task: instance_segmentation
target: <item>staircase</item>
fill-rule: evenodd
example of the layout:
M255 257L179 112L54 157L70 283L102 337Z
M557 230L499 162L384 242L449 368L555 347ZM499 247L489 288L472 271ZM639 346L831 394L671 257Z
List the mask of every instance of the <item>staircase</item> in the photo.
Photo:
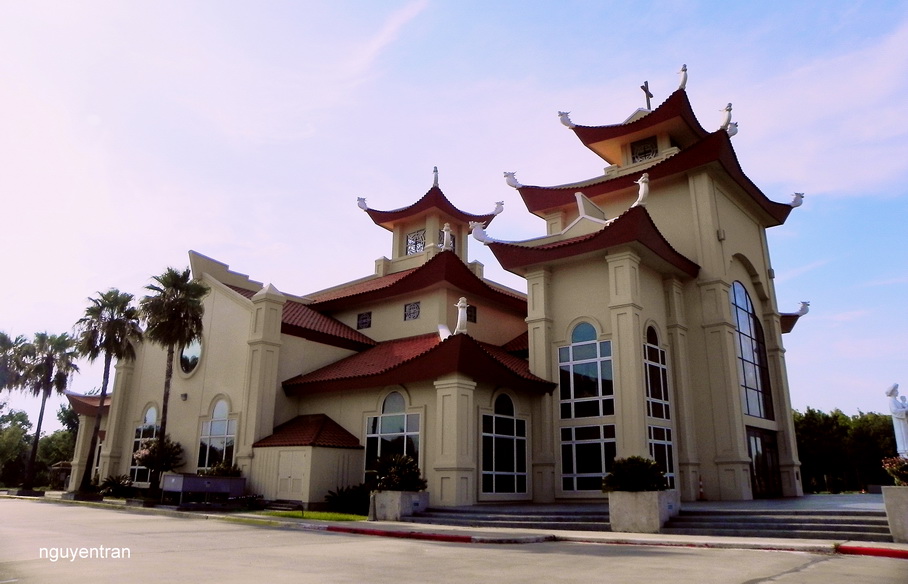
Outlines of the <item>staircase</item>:
M884 510L807 509L752 510L742 509L718 510L686 510L682 509L680 515L670 520L661 531L666 534L701 536L718 536L788 538L890 542L892 539ZM607 508L603 505L480 506L444 508L430 508L423 513L401 519L413 523L488 528L506 528L581 531L611 531Z
M474 527L590 531L610 531L608 511L601 505L594 508L562 509L542 509L483 506L463 508L430 508L420 514L409 517L402 517L402 521L425 524Z
M682 508L681 513L666 524L661 531L666 534L814 539L892 542L885 511L828 510L781 510L777 511L761 510L750 511L742 510L721 510L686 511Z

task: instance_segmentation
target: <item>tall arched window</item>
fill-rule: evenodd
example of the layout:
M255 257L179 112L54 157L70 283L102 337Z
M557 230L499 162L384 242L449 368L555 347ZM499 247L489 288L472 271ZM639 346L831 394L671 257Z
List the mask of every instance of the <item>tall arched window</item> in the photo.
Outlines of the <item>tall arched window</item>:
M158 429L157 422L157 410L155 406L149 406L145 411L142 422L136 427L134 437L133 453L137 452L143 445L143 441L146 443L152 439L156 438ZM130 478L135 483L147 483L150 479L150 469L140 465L132 457L130 469Z
M227 400L221 399L215 403L209 420L203 422L199 449L198 466L199 470L210 468L222 462L229 465L233 464L236 436L236 419L229 419L229 406Z
M527 428L525 419L517 419L513 402L509 396L501 393L494 402L493 414L483 414L482 419L482 492L492 494L522 494L527 492Z
M611 341L597 341L596 329L590 323L582 322L574 327L571 334L571 344L558 349L560 376L560 394L562 490L566 492L587 491L601 491L601 480L616 455L616 428L614 423L605 423L604 417L615 415L611 346ZM576 425L578 420L585 425Z
M736 325L740 383L743 390L743 402L745 414L766 419L774 419L769 372L763 329L750 297L742 283L735 280L730 293L733 316Z
M666 355L659 345L658 335L654 327L650 326L646 332L646 341L644 345L644 362L646 386L647 417L665 422L648 423L647 428L649 453L665 474L670 488L674 488L674 468L671 417Z
M410 456L419 462L419 413L406 413L404 397L398 392L392 392L383 401L382 412L379 416L371 416L367 418L366 439L366 473L375 471L377 462L381 457L393 454L404 454Z

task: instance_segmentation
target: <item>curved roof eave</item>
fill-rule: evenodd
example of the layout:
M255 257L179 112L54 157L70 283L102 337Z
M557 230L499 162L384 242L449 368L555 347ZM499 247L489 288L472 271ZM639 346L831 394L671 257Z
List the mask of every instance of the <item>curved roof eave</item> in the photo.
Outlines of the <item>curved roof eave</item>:
M729 177L765 212L768 226L782 225L793 208L788 204L771 201L744 173L737 158L728 135L723 129L707 135L696 144L641 171L648 173L651 182L695 169L714 162L719 164ZM541 216L546 211L575 204L575 193L579 188L572 186L555 187L523 186L518 189L527 208L530 212ZM636 173L630 173L621 176L605 178L601 181L579 189L588 199L626 189L636 188L635 179L640 176Z
M393 224L431 209L436 208L464 223L468 223L471 221L482 222L487 226L496 215L494 213L479 215L470 214L460 210L451 203L443 193L439 187L432 187L427 193L412 205L394 210L384 211L368 208L366 212L375 224L389 230L393 229Z

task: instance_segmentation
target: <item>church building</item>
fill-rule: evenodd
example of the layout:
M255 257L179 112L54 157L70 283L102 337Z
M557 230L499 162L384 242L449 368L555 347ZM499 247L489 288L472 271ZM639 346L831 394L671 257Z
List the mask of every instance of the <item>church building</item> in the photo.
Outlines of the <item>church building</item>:
M436 183L410 207L383 211L358 203L377 227L389 231L390 255L378 259L370 276L299 296L251 279L206 256L190 251L191 272L208 286L202 340L178 351L167 428L184 449L184 472L197 472L225 460L241 467L249 493L319 505L329 490L363 482L381 456L397 452L414 456L427 480L431 506L455 506L489 502L604 500L600 482L615 458L639 455L656 459L683 500L737 500L802 494L782 339L803 312L779 313L765 229L782 225L801 197L788 204L771 201L742 171L732 146L730 112L721 128L711 132L698 124L683 86L654 109L640 109L621 124L580 127L561 112L562 123L609 165L601 176L558 186L527 186L505 173L529 212L545 220L546 232L526 241L499 240L493 222L503 205L484 215L458 209ZM155 437L160 419L166 352L146 342L134 362L119 362L98 456L98 476L126 474L140 487L150 476L132 457L142 438ZM485 279L482 265L469 259L469 245L487 245L503 268L526 279L526 294ZM82 416L73 476L81 476L98 398L72 395L70 400Z

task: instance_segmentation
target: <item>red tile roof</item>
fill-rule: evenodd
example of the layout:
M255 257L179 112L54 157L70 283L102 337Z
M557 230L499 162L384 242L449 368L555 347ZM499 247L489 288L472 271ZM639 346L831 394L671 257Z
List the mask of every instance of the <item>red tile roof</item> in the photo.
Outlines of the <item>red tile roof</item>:
M461 372L477 381L487 381L517 389L540 393L552 391L554 384L533 375L526 360L513 356L500 347L479 342L465 334L452 335L442 342L435 333L382 342L377 346L312 372L289 379L283 383L285 392L290 395L331 392L432 379L448 373Z
M96 416L101 397L100 395L82 395L66 392L65 394L75 412L80 415L84 415L92 418ZM109 413L110 404L112 396L107 394L101 415L105 415Z
M301 415L276 427L273 434L253 444L253 447L266 447L313 446L337 448L363 448L357 438L325 414L312 414L310 415Z
M467 224L471 221L482 222L487 226L497 216L493 213L481 215L475 215L464 212L457 208L448 200L440 189L436 186L431 188L423 197L410 206L394 210L384 211L370 209L366 211L375 224L390 230L393 229L393 224L401 220L407 219L432 209L437 209L463 223Z
M644 206L637 206L630 209L602 229L594 233L538 246L519 244L495 242L487 244L503 268L513 271L533 265L545 263L611 248L618 245L635 244L643 255L665 262L664 266L694 278L700 270L698 265L675 250L658 230Z
M283 306L281 332L287 334L330 345L353 350L360 350L375 345L375 341L352 328L331 317L320 313L304 304L288 299ZM247 298L252 298L256 292L233 286L228 287Z
M497 303L525 316L526 306L526 299L520 294L489 283L475 275L454 252L444 250L421 266L404 272L353 284L349 287L330 291L323 295L316 296L309 307L321 311L332 311L426 289L443 281L448 282L469 295L474 295Z
M510 341L504 344L501 348L508 353L521 353L526 354L529 349L529 341L528 332L525 331Z
M692 146L645 169L649 176L651 185L660 179L684 173L715 162L734 180L765 214L767 226L782 225L793 208L789 205L772 201L746 176L741 168L727 132L720 130L710 134ZM529 211L541 216L545 211L575 204L575 193L579 190L590 199L629 189L636 193L639 172L615 177L604 178L600 181L587 184L581 188L575 185L568 185L556 187L522 186L518 190ZM658 192L651 192L650 197L658 196Z

